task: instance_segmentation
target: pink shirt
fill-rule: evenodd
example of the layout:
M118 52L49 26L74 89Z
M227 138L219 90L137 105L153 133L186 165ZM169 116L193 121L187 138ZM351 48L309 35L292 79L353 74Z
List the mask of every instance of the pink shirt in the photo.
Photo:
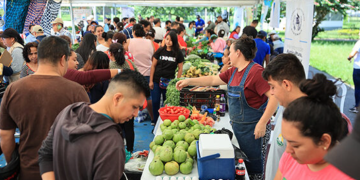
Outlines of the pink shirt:
M282 180L354 180L336 168L332 165L329 165L323 169L319 171L315 172L311 171L306 164L300 164L288 153L284 152L280 161L279 165L279 169L282 174Z
M134 39L130 39L130 42L128 47L128 51L132 54L134 58L134 62L140 73L144 76L150 76L150 71L152 63L152 57L154 53L154 49L151 40L140 38L132 38Z
M210 43L211 49L212 47L213 52L218 52L223 53L226 46L226 41L224 39L218 38L214 41L216 42Z

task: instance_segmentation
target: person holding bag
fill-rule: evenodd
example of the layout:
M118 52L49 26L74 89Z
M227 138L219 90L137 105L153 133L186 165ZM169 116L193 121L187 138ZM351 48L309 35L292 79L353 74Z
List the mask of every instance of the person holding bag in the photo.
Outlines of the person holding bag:
M15 29L11 28L7 28L0 36L2 39L4 44L7 48L7 51L11 54L12 60L10 67L13 71L13 74L10 76L5 76L7 82L10 83L14 82L20 79L20 75L22 68L25 63L25 61L22 54L23 54L24 42L20 35L19 34Z
M159 117L160 99L161 95L163 96L163 100L166 101L166 90L167 86L171 79L175 79L176 68L178 68L177 78L181 78L183 66L184 57L181 51L178 43L177 34L171 31L165 36L165 46L158 49L153 56L153 60L150 73L150 80L149 84L151 91L153 109L154 117L154 125Z

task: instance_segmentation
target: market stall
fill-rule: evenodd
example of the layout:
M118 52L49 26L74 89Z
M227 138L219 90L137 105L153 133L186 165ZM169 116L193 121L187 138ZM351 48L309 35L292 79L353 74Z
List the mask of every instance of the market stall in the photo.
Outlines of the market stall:
M151 180L157 178L151 174L149 170L149 166L155 155L153 151L150 151L144 170L141 177L141 180ZM230 122L230 118L227 112L224 117L221 117L220 121L216 122L213 127L214 128L218 130L219 129L225 128L230 130L232 132L232 128ZM195 160L192 172L191 173L186 175L179 173L170 177L183 177L185 180L185 177L195 177L199 178L198 168L196 160ZM155 137L162 134L162 132L160 128L159 128L162 123L163 125L163 120L159 117L157 124L154 130ZM231 139L232 144L238 147L239 147L238 142L235 136L233 136L232 141ZM245 180L249 180L248 174L246 172L245 176ZM158 176L163 177L169 176L164 173Z

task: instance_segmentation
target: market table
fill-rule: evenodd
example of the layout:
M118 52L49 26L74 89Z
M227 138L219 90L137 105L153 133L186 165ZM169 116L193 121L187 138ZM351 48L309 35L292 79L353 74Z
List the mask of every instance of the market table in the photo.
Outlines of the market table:
M154 180L155 176L152 175L149 170L149 165L153 159L154 158L154 154L150 149L150 151L141 179L142 180ZM225 116L220 118L220 121L215 123L213 127L213 128L218 129L226 128L233 132L232 125L231 127L229 115L230 114L226 113ZM198 169L196 160L194 158L194 164L193 169L191 174L186 175L179 173L170 177L199 177L197 168ZM161 130L159 127L163 122L160 117L159 117L153 132L155 136L160 135L162 134ZM239 147L239 145L235 136L235 134L232 139L232 144L238 147ZM247 172L246 172L245 176L245 180L249 180L249 178ZM165 174L159 175L163 177L165 176L169 176L164 173Z

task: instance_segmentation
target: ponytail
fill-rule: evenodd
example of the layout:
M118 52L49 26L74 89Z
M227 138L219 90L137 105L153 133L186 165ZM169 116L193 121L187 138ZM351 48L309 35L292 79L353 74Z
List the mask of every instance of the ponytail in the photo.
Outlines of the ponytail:
M112 43L114 44L111 44L109 48L109 52L115 57L115 61L118 65L122 66L125 62L125 55L124 57L125 52L123 46L121 44L117 43Z

